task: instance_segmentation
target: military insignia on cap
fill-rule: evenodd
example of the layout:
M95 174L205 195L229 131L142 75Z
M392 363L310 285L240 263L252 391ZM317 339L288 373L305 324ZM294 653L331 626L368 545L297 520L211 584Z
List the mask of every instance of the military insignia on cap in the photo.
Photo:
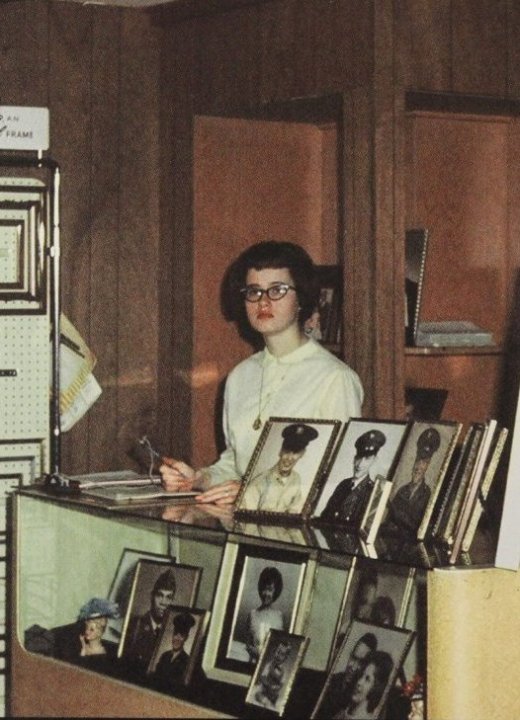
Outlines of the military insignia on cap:
M355 442L356 452L358 456L367 456L376 454L381 447L385 444L386 440L384 433L377 429L373 429L366 432L359 436Z
M434 427L428 427L420 434L417 440L417 457L420 459L426 459L431 458L434 453L436 452L440 445L440 434Z
M310 441L318 437L318 431L312 426L301 423L295 423L285 427L282 432L283 442L283 448L294 452L298 452L304 449Z

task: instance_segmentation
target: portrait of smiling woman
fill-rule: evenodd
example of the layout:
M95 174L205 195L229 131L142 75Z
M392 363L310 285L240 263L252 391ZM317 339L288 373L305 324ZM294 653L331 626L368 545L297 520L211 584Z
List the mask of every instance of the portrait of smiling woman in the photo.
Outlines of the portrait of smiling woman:
M236 259L229 271L229 292L234 301L234 318L238 323L246 321L249 327L263 342L264 348L238 364L228 375L224 392L223 425L226 446L216 463L196 470L184 462L166 457L160 469L164 487L170 491L199 489L198 502L233 503L262 428L270 416L339 420L343 422L362 413L363 391L358 375L348 366L303 332L304 325L317 306L318 288L316 269L308 253L299 244L270 240L252 245Z

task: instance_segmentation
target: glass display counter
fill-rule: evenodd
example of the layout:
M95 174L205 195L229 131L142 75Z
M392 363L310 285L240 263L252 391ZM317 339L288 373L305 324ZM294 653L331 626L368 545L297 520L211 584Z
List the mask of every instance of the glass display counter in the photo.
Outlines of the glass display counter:
M418 674L426 680L428 715L432 720L455 717L459 720L482 718L480 703L474 704L479 684L461 704L459 685L462 672L469 671L468 683L479 673L468 660L465 648L484 641L497 603L517 602L520 592L517 574L490 568L493 547L488 538L477 540L475 557L464 557L464 565L450 568L441 550L424 545L412 546L384 539L370 549L338 530L301 525L290 527L260 525L235 521L231 513L217 508L181 504L107 505L80 496L54 497L35 487L21 489L12 497L12 531L10 541L14 571L11 579L9 712L10 716L259 717L271 713L245 702L253 668L245 662L220 656L223 643L240 625L239 603L246 600L245 569L261 562L286 569L286 583L292 569L304 567L284 615L293 617L287 628L310 639L284 711L284 717L310 718L330 671L343 633L352 618L364 575L376 576L379 594L392 599L393 617L377 621L410 630L415 635L395 685L388 696L389 720L406 719L407 699L401 692L403 684ZM109 626L109 639L114 645L113 661L95 665L77 657L65 657L56 653L57 631L74 626L81 608L92 598L115 599L114 588L124 554L132 552L200 570L190 606L207 615L207 628L197 653L190 682L171 691L158 690L148 674L138 675L124 661L124 619L117 630ZM519 658L514 648L495 659L499 666ZM458 714L445 709L457 700ZM458 598L465 606L464 620L460 616ZM494 599L486 605L482 599L491 592Z

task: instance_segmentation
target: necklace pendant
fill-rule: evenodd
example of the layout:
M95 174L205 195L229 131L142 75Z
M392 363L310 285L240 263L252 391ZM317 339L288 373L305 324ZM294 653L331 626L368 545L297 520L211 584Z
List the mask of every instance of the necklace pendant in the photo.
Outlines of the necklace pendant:
M261 420L260 416L257 416L257 417L253 423L253 425L252 426L254 430L259 430L261 426Z

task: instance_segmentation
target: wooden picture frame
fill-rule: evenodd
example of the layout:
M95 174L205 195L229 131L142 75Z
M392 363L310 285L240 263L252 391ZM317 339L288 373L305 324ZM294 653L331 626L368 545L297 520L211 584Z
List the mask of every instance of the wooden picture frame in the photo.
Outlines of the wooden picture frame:
M389 691L393 686L415 636L415 632L407 629L380 625L354 620L350 625L328 675L323 689L311 715L311 719L340 716L348 704L355 705L358 712L357 717L362 717L366 720L380 720L384 715L385 706ZM362 689L357 689L357 680L361 677L365 678L368 676L372 683L365 682Z
M409 426L406 421L383 420L352 418L344 427L335 449L326 478L320 489L320 495L311 514L312 521L318 523L329 523L340 524L351 532L360 532L369 503L373 507L375 500L376 477L391 478L404 438Z
M307 637L272 629L268 633L265 643L246 695L245 702L256 707L265 708L281 716L284 712L288 700L298 671L301 665L309 641Z
M393 476L391 489L383 515L381 527L383 531L399 534L411 540L424 540L441 485L445 475L462 428L462 423L454 421L441 421L434 423L414 421L407 435Z
M129 664L137 666L139 670L145 672L153 654L168 607L175 604L187 607L191 607L195 605L202 572L202 567L180 564L165 565L162 561L141 559L137 563L132 585L132 589L124 622L121 641L118 648L118 656L126 660ZM155 639L151 637L155 633Z
M317 551L303 549L282 548L278 545L266 542L243 542L231 536L225 548L203 660L203 669L209 678L244 686L248 686L269 628L302 635L307 616L317 564Z
M189 685L200 654L210 615L209 611L196 608L175 605L170 607L167 612L163 623L161 633L148 667L147 673L154 688L163 692L175 693L179 686L185 686ZM176 654L173 658L173 650Z
M108 599L118 605L119 611L119 618L109 618L106 633L107 639L120 643L124 620L127 611L132 589L132 586L136 568L139 560L150 560L172 566L175 562L175 558L171 556L156 553L146 552L131 548L126 548L122 551L108 594Z
M265 424L246 471L235 505L235 517L257 518L262 521L283 521L307 518L320 487L327 464L342 423L336 420L324 420L271 417Z

